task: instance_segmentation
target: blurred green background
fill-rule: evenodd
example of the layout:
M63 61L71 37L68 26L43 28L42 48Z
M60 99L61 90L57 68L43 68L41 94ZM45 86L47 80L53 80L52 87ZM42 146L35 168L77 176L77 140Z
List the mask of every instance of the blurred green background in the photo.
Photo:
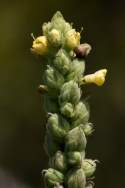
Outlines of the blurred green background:
M61 1L57 0L20 0L5 1L0 0L0 5L0 187L5 188L27 187L38 188L43 187L41 175L41 170L46 168L48 160L43 148L43 142L45 130L45 114L43 110L42 98L37 92L37 86L40 84L42 76L42 64L41 59L33 56L30 52L30 48L33 40L29 34L33 32L36 37L41 33L41 27L43 22L49 21L53 14L58 10L62 12L66 20L74 23L74 27L79 31L82 25L85 31L82 34L82 42L87 42L91 44L93 49L87 60L87 68L86 73L91 73L99 69L104 68L108 68L107 82L103 87L99 88L95 86L90 86L86 88L86 93L90 96L89 101L91 109L91 120L95 125L96 130L91 138L89 138L87 149L87 157L100 160L95 176L96 188L114 188L125 187L125 99L125 5L124 1L120 1L92 0L65 0Z

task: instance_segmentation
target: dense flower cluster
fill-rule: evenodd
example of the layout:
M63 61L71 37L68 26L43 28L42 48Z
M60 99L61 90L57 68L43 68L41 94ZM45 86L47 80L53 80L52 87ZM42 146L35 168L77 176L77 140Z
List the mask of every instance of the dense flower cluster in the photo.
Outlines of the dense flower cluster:
M32 50L36 54L44 56L45 68L43 78L42 85L39 86L39 91L44 94L44 102L45 110L48 115L47 123L46 127L45 144L45 148L47 153L49 157L49 169L42 172L44 178L45 186L48 188L92 188L94 183L90 180L96 169L96 160L87 159L85 155L85 151L87 142L87 136L93 132L93 128L92 123L89 122L89 110L88 106L82 97L82 89L81 91L82 84L93 83L100 86L104 83L107 70L103 69L98 71L93 74L87 75L84 76L85 68L85 58L91 50L91 46L87 43L83 44L80 44L80 33L75 30L72 25L65 21L61 13L57 12L52 18L51 22L44 23L42 28L43 36L40 36L33 41Z

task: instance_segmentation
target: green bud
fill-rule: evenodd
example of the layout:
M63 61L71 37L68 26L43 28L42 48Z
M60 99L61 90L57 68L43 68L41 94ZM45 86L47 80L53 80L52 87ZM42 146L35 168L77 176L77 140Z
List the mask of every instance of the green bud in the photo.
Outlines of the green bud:
M54 58L54 62L53 62L55 67L63 74L65 75L69 70L71 61L68 54L62 49L60 49L57 54L55 60Z
M62 39L60 31L59 31L56 29L52 29L48 34L48 36L47 37L50 44L51 45L55 47L59 47L61 45L62 41Z
M59 141L57 142L61 142L63 141L65 136L66 136L68 131L70 127L70 126L66 119L65 119L61 116L60 116L57 114L53 114L48 118L47 125L48 131L51 133L55 140Z
M71 24L70 24L64 20L64 19L61 13L58 11L57 13L56 11L56 15L55 13L53 17L51 21L52 22L44 23L42 27L43 35L45 35L48 39L50 43L50 47L52 45L56 47L56 46L61 45L63 46L64 45L65 37L66 33L70 30L72 29L72 28ZM53 31L54 29L54 33ZM55 31L56 29L56 33Z
M50 22L46 23L44 23L42 27L43 35L48 36L48 34L52 28L52 23Z
M85 151L81 152L73 151L75 152L68 152L67 155L68 160L67 158L68 163L72 166L81 166L82 161L85 157Z
M84 60L80 60L77 59L73 60L73 61L70 65L70 70L68 75L67 76L67 81L73 80L77 82L81 82L80 81L83 76L83 74L85 70L85 61Z
M87 124L83 125L83 130L86 136L88 136L92 134L94 130L93 128L93 124L91 123L85 123Z
M64 175L58 171L54 169L50 168L47 170L43 170L44 177L45 183L47 186L47 187L54 186L57 184L59 184L63 183L64 179Z
M72 112L74 111L73 106L71 103L65 103L63 104L62 104L60 109L62 114L65 115L65 116L70 118L73 117L74 113Z
M67 188L85 188L86 180L86 178L83 170L81 168L79 169L72 170L68 173L66 181L67 185Z
M61 172L62 172L66 171L67 167L66 157L64 153L61 151L57 151L53 157L51 159L50 157L49 163L50 167L55 169Z
M53 139L51 134L48 132L47 133L45 137L44 146L45 150L49 157L53 156L56 152L57 151L61 149L58 143Z
M86 159L85 158L82 162L82 168L84 171L86 176L89 177L93 175L96 169L96 160Z
M58 30L62 33L63 37L65 37L65 33L70 30L71 30L72 26L64 20L63 16L62 15L58 10L54 15L51 21L51 22L53 26L53 28L57 29Z
M61 90L60 89L62 86L64 82L64 79L61 73L58 72L60 71L58 71L54 68L49 65L47 66L47 70L45 71L44 80L46 84L48 87L48 88L57 90Z
M65 147L66 151L81 151L85 150L86 145L87 141L84 133L82 129L80 128L82 127L77 127L69 131L65 139Z
M77 83L73 81L69 81L69 82L64 83L61 89L60 95L59 98L59 103L61 104L65 102L71 102L73 104L77 104L79 101L81 96L81 92L80 88L79 88Z
M86 124L88 122L89 118L89 111L86 106L83 102L79 102L75 107L74 112L74 116L72 122L72 126L75 127L81 124Z
M44 23L42 27L43 33L47 38L49 42L50 53L52 52L53 54L54 50L53 52L53 47L55 48L59 47L64 46L65 38L66 33L70 30L72 29L72 28L71 24L70 24L64 20L64 19L61 13L58 11L53 17L51 21L52 22Z

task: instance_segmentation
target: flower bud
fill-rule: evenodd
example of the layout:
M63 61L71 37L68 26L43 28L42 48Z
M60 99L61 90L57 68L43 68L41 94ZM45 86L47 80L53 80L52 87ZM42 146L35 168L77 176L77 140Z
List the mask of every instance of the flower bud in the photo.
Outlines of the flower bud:
M72 152L68 152L67 155L68 160L67 158L68 163L72 166L81 166L82 160L84 159L85 155L85 151L81 152L76 151Z
M67 78L67 81L73 80L77 82L79 82L81 78L82 77L85 70L85 61L83 60L74 59L70 65L69 75L68 73L66 80Z
M73 117L74 113L73 114L74 109L72 104L70 103L65 103L63 104L62 104L60 109L62 114L65 115L65 116L70 118Z
M67 167L66 157L64 153L61 151L57 151L55 155L51 158L50 157L49 163L50 167L55 169L61 172L62 172L66 171Z
M46 72L45 70L44 80L46 84L48 86L48 90L50 86L50 89L56 89L57 91L60 90L61 87L64 82L64 79L61 73L53 67L52 67L48 65L47 68Z
M87 56L90 52L92 48L91 47L89 44L85 43L83 44L81 44L74 49L74 51L76 55L77 58L83 58Z
M80 33L75 31L75 29L73 29L69 30L66 34L65 39L65 46L70 49L74 49L76 47L80 44Z
M64 83L61 89L59 99L59 104L61 105L63 103L67 102L71 102L73 104L77 104L79 102L81 95L81 91L77 83L73 81L69 81L69 82Z
M61 33L56 29L52 29L48 34L48 40L51 45L55 47L56 47L60 46L62 41L61 40Z
M77 127L69 131L65 138L65 147L66 151L81 151L85 150L87 141L84 133L82 129L80 128L82 127Z
M64 137L66 136L69 129L69 123L62 117L56 114L52 114L48 119L47 124L47 128L51 134L54 138L56 140L59 142L60 142L64 141Z
M31 48L32 52L33 52L39 55L43 55L47 54L48 50L48 42L46 36L40 36L36 38L33 42L32 49Z
M92 134L94 130L93 128L93 124L91 123L85 123L87 124L83 125L83 130L86 136L88 136Z
M70 65L71 61L68 54L62 49L60 49L57 54L55 60L54 58L54 62L53 62L55 67L63 74L65 75L69 70L70 69Z
M102 86L103 85L105 81L105 77L107 72L107 69L103 69L98 71L97 71L93 74L88 75L84 76L82 80L84 81L82 82L89 83L94 83L99 86Z
M53 28L54 28L60 31L62 35L65 35L66 32L72 29L71 23L70 25L68 22L67 23L63 17L64 16L60 13L62 12L57 11L54 15L51 21Z
M48 92L48 89L46 85L39 85L38 90L39 93L44 94Z
M47 36L49 32L52 28L52 23L50 22L46 23L45 22L42 26L42 29L43 35Z
M89 177L93 175L96 169L96 160L86 159L85 158L82 162L82 168L84 171L86 176Z
M81 169L76 169L69 171L69 172L66 179L67 187L68 188L85 188L86 182L86 178L83 170L80 168Z
M75 127L81 124L84 124L88 122L89 118L89 109L87 108L87 104L86 106L83 102L80 102L75 106L74 111L74 115L72 119L72 127Z
M43 170L42 174L43 173L44 174L44 178L46 186L49 187L54 186L59 183L59 184L63 183L64 179L64 175L58 171L54 169L50 168L47 170Z
M82 101L80 102L75 106L74 115L73 119L78 119L79 118L83 119L84 122L88 121L89 117L89 110L87 108L86 103L85 105Z

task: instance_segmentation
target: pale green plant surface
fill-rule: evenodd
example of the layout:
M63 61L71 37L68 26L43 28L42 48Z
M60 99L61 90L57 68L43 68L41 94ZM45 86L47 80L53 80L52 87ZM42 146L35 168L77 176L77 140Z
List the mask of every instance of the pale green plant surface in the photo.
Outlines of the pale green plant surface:
M44 96L44 102L45 110L48 115L47 123L46 127L45 144L45 149L47 154L49 158L49 168L42 172L46 188L91 188L95 185L92 181L93 175L96 169L96 160L89 159L85 158L85 152L87 141L88 136L92 134L93 130L93 125L89 122L89 118L90 114L88 105L82 97L82 84L88 84L93 83L99 86L103 85L107 71L108 70L104 69L97 71L93 74L88 75L84 75L85 69L85 58L89 53L91 49L90 45L86 43L84 44L80 44L80 32L78 32L73 28L71 24L65 21L61 13L57 12L53 17L51 21L43 24L42 29L43 35L38 37L34 39L31 51L42 56L44 61L44 73L42 81L42 85L39 86L39 90Z

